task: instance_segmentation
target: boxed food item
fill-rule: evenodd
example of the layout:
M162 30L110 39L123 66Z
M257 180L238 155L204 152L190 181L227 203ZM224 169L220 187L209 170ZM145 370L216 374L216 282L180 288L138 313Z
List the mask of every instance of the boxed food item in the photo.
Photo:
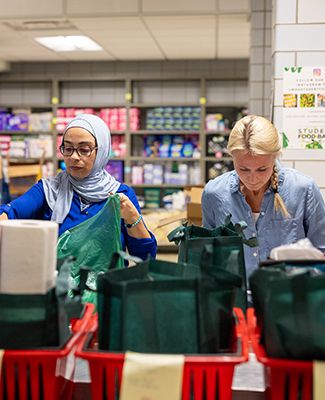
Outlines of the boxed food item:
M190 223L196 225L202 225L202 217L201 200L203 192L203 187L192 187L189 192L190 201L187 205L187 218L189 222Z

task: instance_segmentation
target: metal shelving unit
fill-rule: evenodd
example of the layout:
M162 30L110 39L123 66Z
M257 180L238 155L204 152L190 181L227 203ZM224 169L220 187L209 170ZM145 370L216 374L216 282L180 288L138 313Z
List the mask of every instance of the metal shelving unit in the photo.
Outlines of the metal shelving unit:
M228 136L230 131L205 131L205 117L210 110L223 109L229 109L231 115L246 105L239 101L218 100L211 88L218 86L220 82L226 82L225 87L233 80L234 87L247 85L247 79L241 78L225 79L219 78L213 79L199 76L187 78L183 76L165 77L144 77L132 79L128 77L123 78L87 76L74 77L61 75L34 79L31 83L28 78L6 79L0 82L0 88L11 94L10 99L7 104L3 104L6 97L5 91L0 99L0 107L13 108L29 108L36 111L51 111L53 115L53 130L44 132L8 131L1 131L0 135L51 135L53 142L53 161L56 166L58 162L56 147L58 135L62 132L57 132L55 125L58 109L63 108L91 108L97 110L104 108L126 108L126 129L122 131L111 131L112 135L124 136L126 145L126 157L113 157L112 161L124 161L124 182L137 189L152 187L163 188L181 188L185 185L162 184L158 185L134 185L131 181L131 170L134 163L162 163L163 165L167 162L199 163L201 171L201 185L205 184L208 162L215 162L229 161L228 157L216 158L206 155L208 135ZM143 157L134 154L134 147L132 138L140 138L152 135L190 136L198 137L201 154L201 158L167 158ZM143 121L146 112L156 107L196 107L200 109L200 130L149 130L144 128ZM139 130L135 131L130 129L130 108L140 108L142 122ZM10 84L14 87L11 93ZM33 81L36 87L33 91ZM29 159L23 161L29 164Z

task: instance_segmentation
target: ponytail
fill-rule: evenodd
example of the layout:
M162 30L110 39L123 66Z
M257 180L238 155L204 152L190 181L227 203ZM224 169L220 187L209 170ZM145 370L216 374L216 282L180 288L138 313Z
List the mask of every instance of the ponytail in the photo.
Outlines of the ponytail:
M285 218L290 218L290 215L285 205L283 200L278 191L278 171L276 167L277 166L274 166L273 171L273 173L271 177L271 185L274 192L274 207L275 211L280 211Z

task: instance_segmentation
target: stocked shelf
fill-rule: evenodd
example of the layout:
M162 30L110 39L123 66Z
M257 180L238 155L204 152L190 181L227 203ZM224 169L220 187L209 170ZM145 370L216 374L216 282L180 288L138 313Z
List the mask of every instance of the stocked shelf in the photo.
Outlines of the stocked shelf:
M50 127L41 129L30 128L30 123L24 120L25 127L22 131L11 124L12 129L0 129L1 146L2 152L9 142L20 148L16 141L40 137L50 136L51 144L47 146L45 162L53 162L53 174L58 167L65 167L62 158L57 149L62 140L62 134L68 122L75 116L83 112L98 114L110 128L112 137L112 148L111 159L107 169L112 175L135 188L138 194L142 195L145 188L170 189L181 189L188 186L204 185L207 180L233 167L231 161L226 152L226 141L233 124L240 116L246 102L241 100L247 97L247 79L206 79L202 77L188 79L184 77L152 79L148 78L103 79L99 77L79 78L61 76L30 82L16 80L0 82L0 114L27 110L28 117L37 124L44 123L40 115L46 113ZM21 163L30 164L39 162L41 157L28 157L29 149L26 158L10 155L10 163ZM10 103L4 104L5 98L10 98Z
M135 188L185 188L194 185L189 185L183 184L185 185L177 184L132 184L132 187Z
M150 162L160 162L171 161L190 162L197 162L201 160L199 159L192 158L178 157L133 157L129 157L130 162L131 161L141 161L145 163Z
M0 135L37 135L52 135L53 133L53 131L11 131L5 130L7 131L0 131Z
M147 130L130 131L131 135L199 135L200 133L200 131L187 130L161 130Z

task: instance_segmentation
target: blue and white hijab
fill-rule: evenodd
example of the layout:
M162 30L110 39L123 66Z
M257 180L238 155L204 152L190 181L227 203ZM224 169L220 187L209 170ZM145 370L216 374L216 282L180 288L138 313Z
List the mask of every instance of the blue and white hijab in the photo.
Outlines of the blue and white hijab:
M70 128L75 127L81 128L87 130L96 140L98 149L93 167L89 175L81 180L77 180L64 171L52 178L46 179L42 179L46 200L52 211L52 215L51 220L62 223L68 214L71 207L74 191L83 199L89 202L99 202L108 198L111 193L115 193L121 184L104 169L109 160L111 149L111 137L109 129L103 120L97 116L89 114L81 114L73 119L68 125L63 133L63 137Z

